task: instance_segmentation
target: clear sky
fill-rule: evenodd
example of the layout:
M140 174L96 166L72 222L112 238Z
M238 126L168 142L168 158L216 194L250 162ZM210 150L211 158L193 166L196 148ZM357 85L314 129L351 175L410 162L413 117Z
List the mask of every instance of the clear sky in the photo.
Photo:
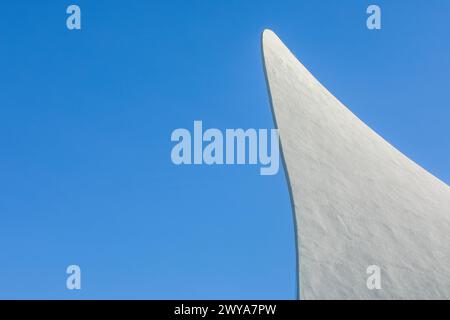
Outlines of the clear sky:
M295 256L293 224L288 192L283 170L274 176L261 176L257 166L176 166L172 164L170 135L175 128L192 128L194 120L201 120L206 128L273 128L261 59L260 36L264 28L271 28L321 82L359 117L401 151L448 184L450 180L450 40L450 2L445 0L424 1L280 1L108 1L100 0L44 1L5 1L0 11L0 298L178 298L295 299ZM372 32L366 28L366 7L374 2L382 9L382 30ZM82 31L69 31L66 27L66 8L71 4L80 5L82 12ZM66 266L78 264L82 271L82 290L73 292L66 289Z

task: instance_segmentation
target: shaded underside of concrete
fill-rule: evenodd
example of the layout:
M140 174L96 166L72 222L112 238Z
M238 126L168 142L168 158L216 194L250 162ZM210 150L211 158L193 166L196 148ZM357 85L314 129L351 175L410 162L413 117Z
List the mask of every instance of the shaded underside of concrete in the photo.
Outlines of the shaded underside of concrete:
M301 299L450 299L450 187L405 156L382 138L359 119L314 78L272 31L265 30L262 41L264 66L275 123L279 130L284 165L287 175L295 219L298 254L299 295ZM369 290L366 283L369 276L366 269L372 265L380 266L381 289Z

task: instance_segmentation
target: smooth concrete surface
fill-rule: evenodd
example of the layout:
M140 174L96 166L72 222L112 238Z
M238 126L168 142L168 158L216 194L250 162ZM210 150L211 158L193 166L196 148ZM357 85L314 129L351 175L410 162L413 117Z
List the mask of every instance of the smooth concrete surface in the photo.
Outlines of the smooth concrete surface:
M263 59L275 123L280 132L281 147L295 214L298 249L299 299L450 299L450 187L432 175L401 153L361 121L314 78L272 31L265 30L262 37ZM380 267L381 290L369 290L366 282L368 278L367 267L375 264Z

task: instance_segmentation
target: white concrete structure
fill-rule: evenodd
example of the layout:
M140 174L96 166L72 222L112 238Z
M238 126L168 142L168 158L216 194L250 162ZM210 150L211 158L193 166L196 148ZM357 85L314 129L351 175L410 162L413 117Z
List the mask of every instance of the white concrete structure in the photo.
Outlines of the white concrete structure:
M397 150L361 121L314 78L272 31L266 30L263 34L262 45L266 76L275 122L280 131L281 144L295 216L298 246L299 295L301 299L450 299L450 188ZM380 267L381 289L370 290L366 282L370 275L366 269L373 264Z

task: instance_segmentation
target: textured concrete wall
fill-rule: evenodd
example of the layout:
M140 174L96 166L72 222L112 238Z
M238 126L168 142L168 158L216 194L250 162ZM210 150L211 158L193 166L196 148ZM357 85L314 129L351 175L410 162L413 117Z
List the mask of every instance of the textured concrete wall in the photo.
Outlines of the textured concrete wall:
M263 58L275 121L279 129L282 148L295 213L298 244L300 299L450 299L450 188L397 150L367 126L320 84L295 57L273 32L266 30L263 34ZM369 265L378 265L381 269L381 290L369 290L365 282L369 276L365 271Z

